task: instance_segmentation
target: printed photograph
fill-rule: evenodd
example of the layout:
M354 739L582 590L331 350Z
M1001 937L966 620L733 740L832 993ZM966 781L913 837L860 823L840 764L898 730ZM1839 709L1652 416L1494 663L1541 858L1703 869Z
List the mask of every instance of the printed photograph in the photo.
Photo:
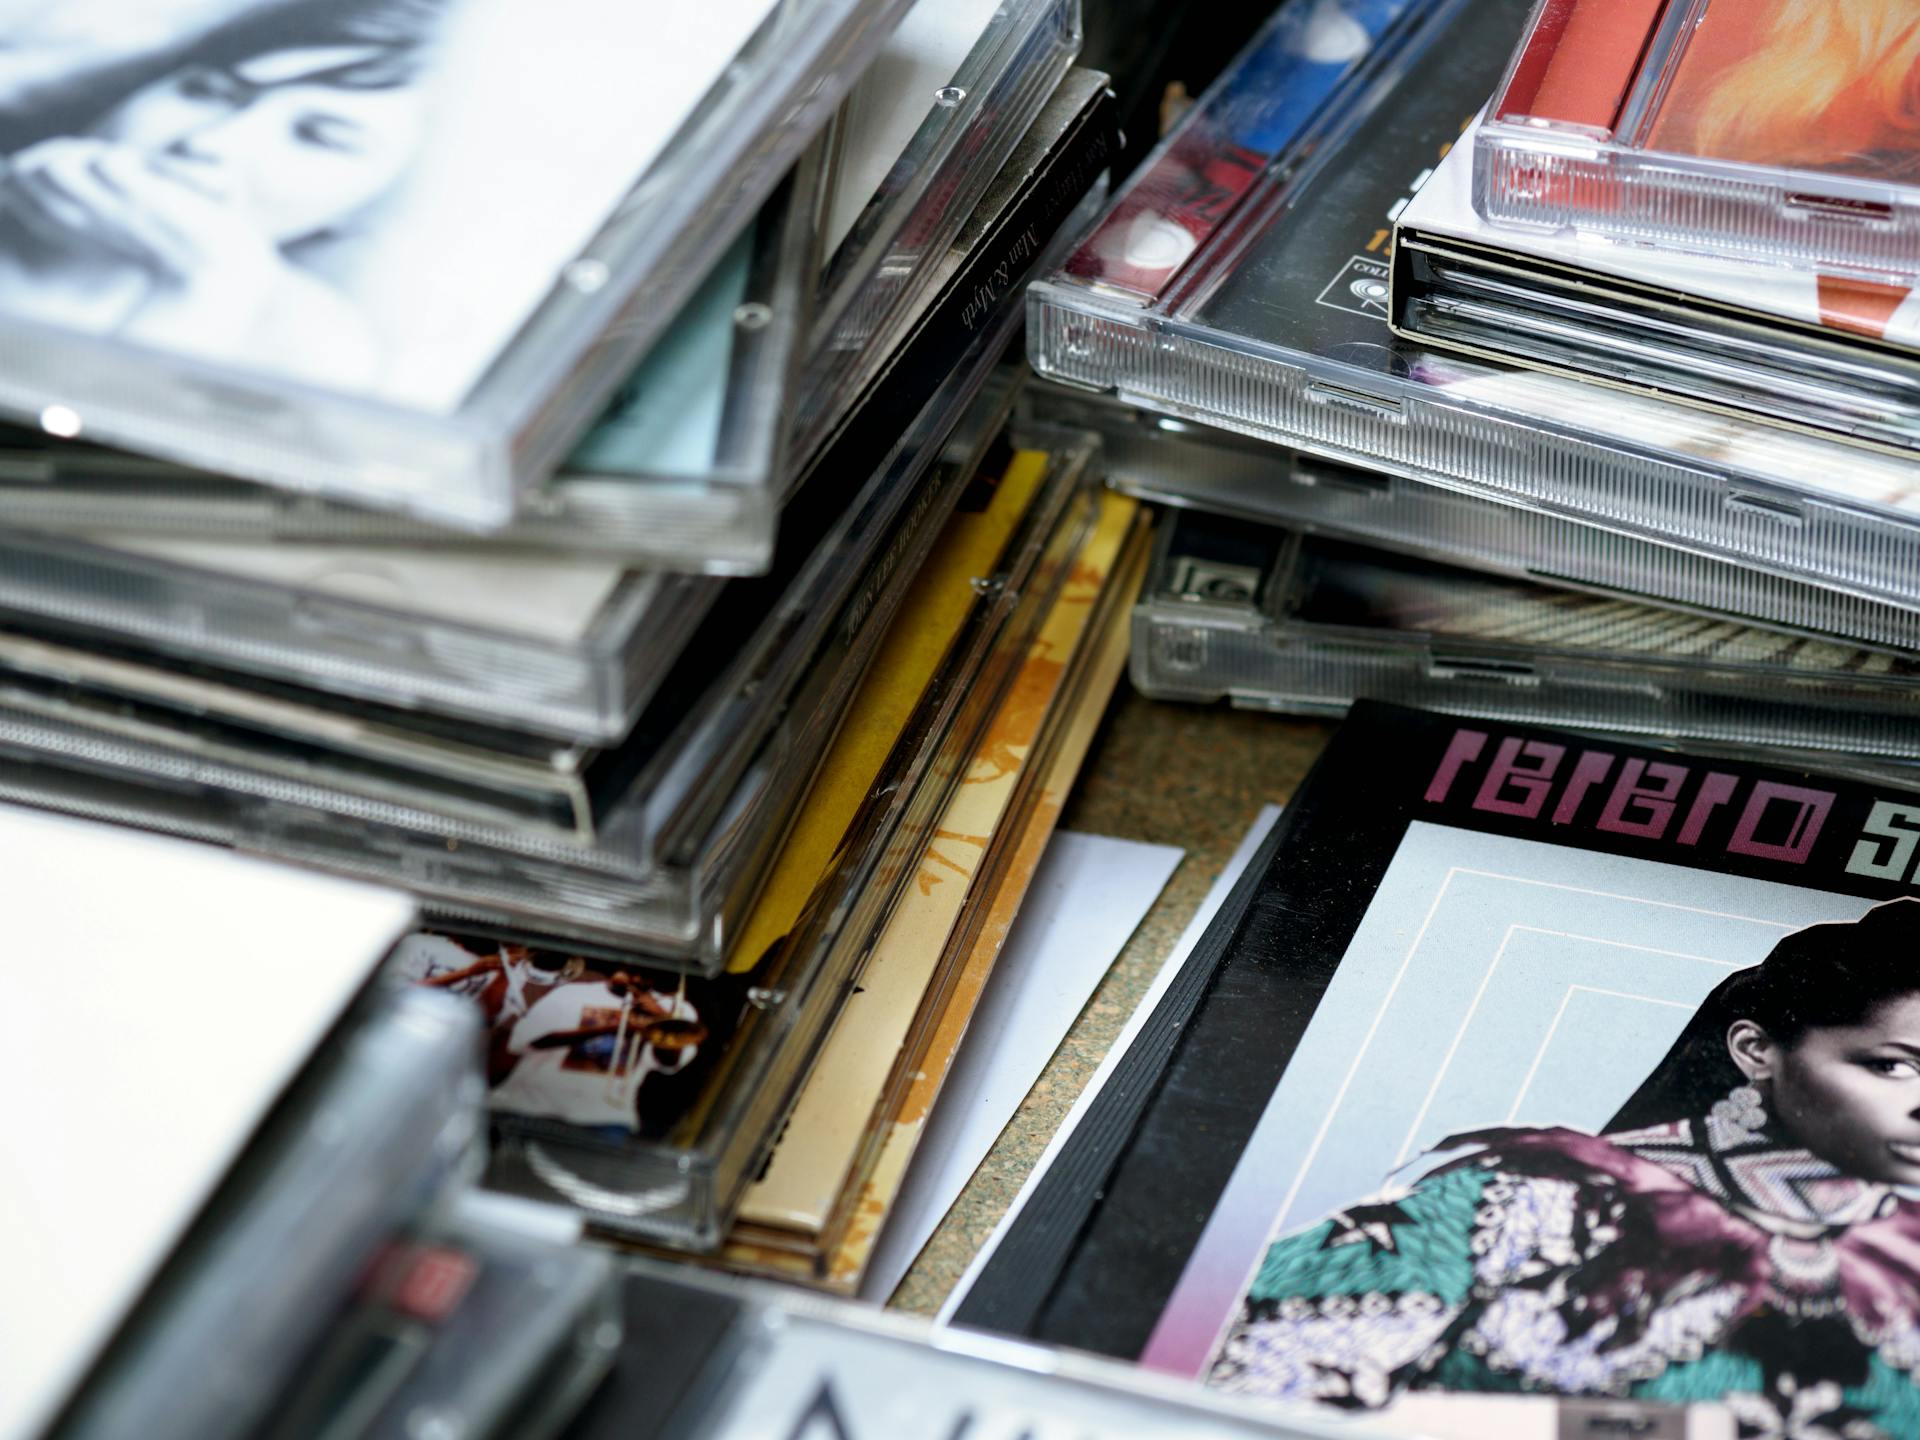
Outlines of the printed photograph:
M1723 1405L1747 1435L1853 1437L1912 1434L1920 1421L1920 1045L1920 901L1871 902L1757 880L1414 823L1161 1319L1143 1361L1239 1394L1373 1412L1406 1395L1580 1395Z
M772 0L717 0L692 14L567 0L537 6L495 0L0 0L8 40L0 76L0 315L436 412L454 409L599 232L769 9Z
M1654 148L1761 165L1841 172L1883 181L1920 182L1920 15L1904 0L1749 0L1747 4L1707 4L1680 60L1649 137Z
M592 1130L607 1138L663 1136L671 1131L737 1023L739 1005L724 1002L730 980L703 981L629 965L421 931L403 939L389 963L398 979L466 996L481 1008L487 1025L489 1108L498 1114L541 1119Z

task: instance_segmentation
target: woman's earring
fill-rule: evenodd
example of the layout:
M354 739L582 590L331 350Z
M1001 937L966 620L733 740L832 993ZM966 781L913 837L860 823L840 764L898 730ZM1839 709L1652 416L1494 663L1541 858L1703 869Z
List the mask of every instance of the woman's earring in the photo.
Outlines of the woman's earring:
M1753 1084L1745 1083L1734 1088L1727 1097L1714 1105L1708 1116L1720 1133L1719 1137L1723 1145L1740 1145L1762 1138L1768 1118L1761 1093Z

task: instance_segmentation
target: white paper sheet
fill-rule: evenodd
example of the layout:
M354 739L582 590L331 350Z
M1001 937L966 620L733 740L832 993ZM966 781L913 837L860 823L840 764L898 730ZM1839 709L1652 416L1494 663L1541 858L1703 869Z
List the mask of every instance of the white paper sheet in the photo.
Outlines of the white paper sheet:
M1050 841L969 1029L873 1256L862 1290L867 1299L884 1300L893 1290L1013 1115L1100 982L1171 876L1185 852L1174 847L1061 831Z
M0 845L8 870L7 958L0 1012L0 1090L9 1100L0 1158L0 1438L34 1435L65 1400L245 1147L254 1130L412 916L410 898L243 858L218 849L0 806Z
M1008 1210L947 1299L937 1319L941 1324L947 1323L1058 1154L1102 1089L1219 909L1280 814L1279 806L1265 806L1217 879L1123 1031L1053 1137Z

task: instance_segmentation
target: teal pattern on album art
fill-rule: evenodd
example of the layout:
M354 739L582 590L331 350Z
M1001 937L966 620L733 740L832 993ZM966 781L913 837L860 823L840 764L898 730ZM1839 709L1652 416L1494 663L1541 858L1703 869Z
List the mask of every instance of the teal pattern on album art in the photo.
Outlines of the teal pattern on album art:
M1676 1363L1660 1375L1635 1387L1636 1397L1665 1403L1682 1404L1716 1400L1730 1393L1754 1393L1763 1389L1765 1378L1761 1365L1751 1357L1713 1352L1692 1363Z
M1873 1422L1889 1434L1900 1436L1920 1436L1920 1388L1912 1376L1889 1365L1876 1355L1870 1361L1868 1383L1846 1392L1846 1402L1871 1417Z
M612 403L563 464L562 472L700 480L717 466L736 339L735 312L746 296L756 229L750 226L684 307L670 328L620 387Z
M1611 1191L1603 1180L1593 1190L1557 1177L1540 1183L1496 1165L1460 1164L1431 1173L1410 1187L1374 1197L1270 1244L1246 1293L1240 1325L1217 1361L1212 1383L1260 1394L1264 1385L1315 1386L1315 1398L1370 1407L1385 1402L1390 1388L1469 1394L1566 1393L1489 1359L1487 1348L1463 1342L1487 1320L1492 1295L1478 1270L1511 1239L1543 1296L1559 1293L1559 1279L1594 1263L1611 1242L1590 1229L1572 1252L1537 1248L1537 1201L1585 1190L1580 1212L1603 1218ZM1728 1406L1744 1434L1838 1440L1853 1437L1920 1436L1920 1388L1914 1376L1877 1351L1862 1348L1866 1383L1849 1385L1817 1378L1772 1377L1756 1355L1712 1345L1668 1352L1651 1375L1619 1374L1610 1394L1673 1405L1708 1403ZM1901 1356L1920 1353L1920 1347L1888 1337ZM1403 1308L1409 1296L1423 1302L1417 1313Z
M1460 1170L1425 1181L1393 1204L1406 1218L1391 1224L1391 1249L1367 1237L1367 1217L1383 1203L1377 1200L1342 1213L1349 1221L1331 1220L1271 1244L1247 1295L1252 1303L1304 1296L1426 1293L1452 1308L1467 1301L1474 1281L1473 1259L1467 1241L1482 1194L1491 1177L1486 1171ZM1336 1234L1355 1234L1360 1237L1347 1244L1335 1244Z

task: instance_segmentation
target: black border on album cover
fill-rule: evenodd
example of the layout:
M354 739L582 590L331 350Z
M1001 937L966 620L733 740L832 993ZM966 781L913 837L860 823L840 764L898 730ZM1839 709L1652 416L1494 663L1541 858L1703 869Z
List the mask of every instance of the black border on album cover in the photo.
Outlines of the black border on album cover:
M1149 1105L1186 1025L1200 1004L1210 980L1230 956L1230 944L1262 884L1289 827L1287 809L1263 841L1116 1067L1093 1105L1029 1196L1017 1223L1009 1229L952 1319L954 1325L1017 1335L1032 1335L1055 1284L1100 1205L1117 1155L1122 1152ZM1181 1256L1170 1277L1177 1279Z
M950 1321L1131 1360L1142 1352L1259 1120L1413 821L1777 882L1807 884L1873 900L1920 894L1920 870L1905 883L1848 872L1846 864L1876 801L1904 800L1920 807L1920 795L1763 764L1714 759L1701 764L1741 780L1803 785L1812 780L1838 796L1807 863L1788 875L1779 862L1728 853L1734 807L1720 807L1693 847L1612 834L1582 823L1549 826L1474 809L1472 784L1455 785L1440 802L1423 799L1457 731L1548 741L1654 763L1686 762L1686 753L1624 745L1545 727L1472 720L1365 700L1355 705L1136 1042L1039 1181ZM1596 809L1605 786L1594 786L1580 810Z

